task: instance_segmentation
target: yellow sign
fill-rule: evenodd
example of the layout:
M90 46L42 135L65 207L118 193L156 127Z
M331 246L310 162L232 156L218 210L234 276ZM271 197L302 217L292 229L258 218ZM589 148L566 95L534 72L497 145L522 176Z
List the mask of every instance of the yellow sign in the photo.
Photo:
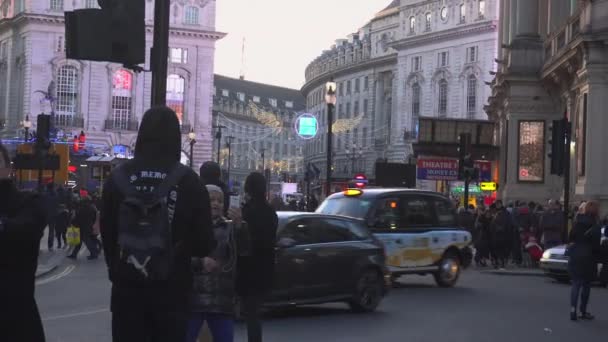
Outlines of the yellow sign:
M497 189L497 184L494 182L481 182L480 185L480 189L483 191L496 191Z
M68 180L69 150L68 144L52 144L49 153L54 154L58 154L60 159L60 169L54 172L49 170L43 171L43 179L48 179L54 176L54 182L57 184L65 184ZM22 181L37 181L38 177L38 170L20 170L16 172L17 180ZM34 150L34 143L26 143L18 145L17 149L17 153L32 154Z

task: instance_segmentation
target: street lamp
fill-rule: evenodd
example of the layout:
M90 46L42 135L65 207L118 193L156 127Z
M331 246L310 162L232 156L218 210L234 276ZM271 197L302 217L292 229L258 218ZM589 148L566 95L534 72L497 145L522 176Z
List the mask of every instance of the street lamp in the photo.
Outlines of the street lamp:
M24 141L27 142L29 141L29 131L32 126L32 122L29 119L29 115L26 115L25 119L22 123L25 132L24 137Z
M232 136L227 136L226 138L227 140L226 145L228 149L228 165L227 172L226 183L228 183L229 185L231 166L231 145L233 141L234 137Z
M352 148L352 152L348 147L345 151L346 155L351 161L351 172L354 176L355 170L355 164L356 160L361 159L363 152L361 146L357 151L357 145L353 143Z
M326 180L326 196L330 196L331 192L332 152L332 146L333 134L332 130L333 120L333 112L337 101L336 94L337 84L332 80L326 83L326 92L325 99L327 106L327 157Z
M193 152L194 146L196 143L196 134L194 131L193 127L191 127L189 134L188 132L188 137L190 146L189 165L192 169L193 165Z

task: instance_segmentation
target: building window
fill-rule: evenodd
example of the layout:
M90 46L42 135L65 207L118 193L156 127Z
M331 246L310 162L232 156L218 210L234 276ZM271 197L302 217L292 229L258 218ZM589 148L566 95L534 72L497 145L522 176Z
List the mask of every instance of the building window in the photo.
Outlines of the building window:
M170 74L167 79L167 84L166 97L167 107L171 108L176 114L181 125L183 121L184 111L185 78L175 74Z
M223 89L222 90L222 96L225 97L229 97L229 90Z
M362 147L367 147L367 135L368 129L369 128L365 127L362 129L362 133L361 142Z
M285 107L288 108L293 108L293 102L291 101L285 101Z
M4 60L7 59L8 53L8 41L4 41L0 43L0 60Z
M355 101L354 103L354 107L353 116L355 117L360 116L359 107L359 101Z
M272 107L277 107L277 100L273 98L271 98L270 97L269 102Z
M65 48L64 43L63 36L58 36L57 39L56 49L55 52L57 53L61 53L65 51L64 48Z
M112 83L112 99L111 104L113 129L129 129L130 127L129 122L131 121L132 103L132 75L130 72L121 69L114 72Z
M369 88L369 78L370 77L366 76L365 75L363 84L363 88L366 92Z
M485 0L479 0L478 7L479 18L482 19L485 17L486 8L485 5L486 5Z
M421 63L421 56L417 56L412 58L412 70L415 71L420 71L422 66Z
M244 102L245 100L245 94L241 92L237 92L237 97L239 101Z
M170 59L172 63L177 63L186 64L188 61L188 49L184 48L171 48L171 50Z
M477 47L475 46L473 47L471 47L467 48L466 53L466 59L467 63L473 63L477 61Z
M444 67L448 66L449 62L449 56L448 52L442 52L438 54L438 67Z
M343 109L342 104L338 104L337 106L338 112L337 110L338 115L338 119L342 117L343 115Z
M66 65L59 68L57 72L55 102L56 100L55 108L56 114L58 117L58 122L63 122L62 117L68 120L75 115L77 110L78 88L78 69L75 67Z
M544 152L545 134L544 121L519 121L519 133L518 156L518 182L544 182Z
M584 177L586 173L586 137L587 119L588 95L589 94L585 93L582 98L582 107L578 116L576 128L576 144L577 166L578 177Z
M349 94L351 94L351 81L349 81L351 80L347 81L346 93Z
M96 0L86 0L85 5L86 8L99 8L98 1Z
M346 118L351 118L351 103L347 103L346 106Z
M343 94L344 83L339 83L339 96L342 96Z
M367 115L368 110L368 106L369 102L368 99L364 99L363 103L363 107L362 112L363 110L363 115Z
M189 5L186 9L185 14L185 24L190 25L198 25L199 23L199 11L198 7L190 6Z
M360 91L360 80L358 77L355 81L355 93L359 93Z
M426 31L430 31L431 29L431 21L432 17L431 13L427 13L425 19L426 17L425 24L425 29Z
M418 123L418 119L420 115L421 90L420 84L416 83L412 86L412 125L411 129L414 130L416 129Z
M447 7L442 7L440 11L440 15L441 19L445 21L447 18L448 11Z
M50 10L53 11L63 11L64 9L64 5L63 0L50 0Z
M409 25L410 33L413 34L415 33L415 30L416 20L414 16L413 16L409 18Z
M472 120L475 116L477 103L476 105L477 85L477 78L473 75L469 75L467 82L467 117Z
M438 88L439 89L438 94L438 113L440 117L445 117L447 114L448 82L444 79L443 79L439 81Z
M460 23L465 23L466 19L466 7L464 3L460 5Z

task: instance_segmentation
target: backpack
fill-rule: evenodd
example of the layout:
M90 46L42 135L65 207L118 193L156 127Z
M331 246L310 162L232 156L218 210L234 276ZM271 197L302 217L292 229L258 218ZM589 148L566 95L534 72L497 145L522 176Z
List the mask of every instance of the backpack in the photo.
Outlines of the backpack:
M171 190L187 172L188 168L178 163L170 169L163 181L151 192L138 192L129 180L130 174L125 167L119 168L113 173L113 179L124 196L124 198L120 204L117 223L119 252L119 260L117 266L117 274L122 280L131 281L163 281L169 279L173 266L173 254L172 223L173 213L167 199Z

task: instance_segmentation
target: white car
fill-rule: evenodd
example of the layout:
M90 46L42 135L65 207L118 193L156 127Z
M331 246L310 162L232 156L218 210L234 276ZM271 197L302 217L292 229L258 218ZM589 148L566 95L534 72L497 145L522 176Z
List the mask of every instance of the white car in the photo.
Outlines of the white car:
M568 256L565 255L566 245L562 245L547 250L544 252L540 262L540 268L544 271L546 275L560 282L570 282L570 277L568 271ZM600 279L602 267L601 263L598 263L598 273L597 279ZM606 228L602 228L602 244L607 238L604 232Z

